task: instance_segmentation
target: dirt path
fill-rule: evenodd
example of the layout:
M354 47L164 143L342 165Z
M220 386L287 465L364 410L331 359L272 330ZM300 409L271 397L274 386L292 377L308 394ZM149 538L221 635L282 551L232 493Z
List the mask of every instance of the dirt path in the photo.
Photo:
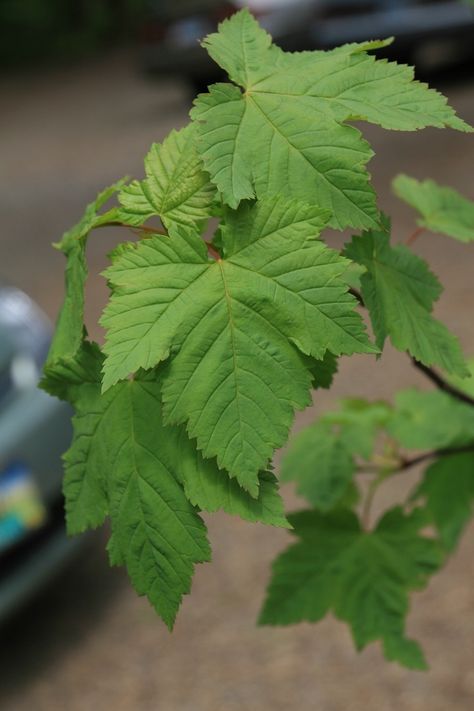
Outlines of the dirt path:
M421 640L433 668L426 674L411 673L384 662L376 645L357 656L345 627L330 619L315 627L307 625L285 629L259 629L254 626L273 555L286 544L287 534L218 515L209 522L215 562L198 569L191 598L186 599L175 632L171 637L147 605L133 594L122 572L107 567L101 539L94 541L79 562L0 635L0 708L4 711L217 711L282 711L291 708L321 711L467 711L474 709L474 604L472 531L444 573L436 578L428 591L416 597L409 630ZM80 214L83 207L99 188L125 174L141 175L141 159L150 143L186 121L188 94L182 86L148 84L136 76L132 63L125 57L100 62L91 67L13 82L1 81L0 144L0 272L28 291L54 316L62 291L62 257L48 247ZM390 178L399 171L449 182L473 196L474 145L472 138L446 131L426 131L416 135L390 134L371 128L368 132L377 152L372 168L382 207L393 213L396 233L401 239L411 231L412 215L392 198L389 191ZM429 235L420 240L416 249L427 257L448 288L437 311L462 338L465 349L474 353L473 308L473 252L466 247ZM421 382L404 357L389 350L380 363L359 357L344 361L333 392L319 395L313 411L298 418L297 428L343 394L389 398L396 388ZM465 119L474 122L474 86L451 90L450 97ZM95 275L105 264L104 255L116 238L112 231L91 242L92 269ZM106 294L101 279L93 275L88 288L88 316L92 325ZM407 481L401 478L393 489L380 496L380 506L400 494ZM289 505L296 504L290 490L286 491Z

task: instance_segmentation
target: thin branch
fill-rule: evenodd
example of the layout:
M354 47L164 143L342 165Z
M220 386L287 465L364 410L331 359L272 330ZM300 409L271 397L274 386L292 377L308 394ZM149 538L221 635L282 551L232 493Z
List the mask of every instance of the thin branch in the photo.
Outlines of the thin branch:
M474 444L464 445L465 446L441 448L419 455L411 459L402 459L398 471L404 471L412 467L431 459L458 454L474 452Z
M452 397L464 403L474 407L474 398L451 384L438 373L430 367L425 365L412 356L410 356L413 365L431 381L439 389L448 394ZM364 300L361 293L354 288L350 288L349 291L358 301L361 306L365 306Z
M452 385L439 374L431 368L425 365L413 357L411 359L414 366L436 385L438 389L442 390L456 399L464 403L474 407L474 398L468 395L468 394Z

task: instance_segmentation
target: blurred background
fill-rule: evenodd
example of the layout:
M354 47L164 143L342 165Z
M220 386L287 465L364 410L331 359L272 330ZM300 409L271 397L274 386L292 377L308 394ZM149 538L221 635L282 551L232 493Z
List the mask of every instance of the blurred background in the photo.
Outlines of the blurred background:
M1 711L77 711L90 708L118 711L277 711L293 707L323 711L471 711L474 707L474 588L472 581L474 546L471 529L448 566L427 591L415 597L408 630L422 641L432 668L427 674L408 672L384 661L376 645L357 656L346 628L331 618L314 627L306 625L284 629L255 628L272 557L287 544L287 534L220 515L207 519L214 552L214 564L198 567L191 597L186 598L174 634L170 635L145 601L136 597L122 570L109 569L105 553L106 531L68 541L63 528L60 455L70 439L70 411L34 388L63 293L63 257L49 246L76 220L99 189L124 175L142 177L142 160L150 144L186 122L194 92L221 77L197 42L224 18L246 3L283 48L295 50L331 47L344 42L396 35L390 56L417 64L417 74L444 92L464 119L474 124L474 12L467 2L448 0L256 0L249 3L196 0L0 0L0 687ZM393 215L395 239L403 240L413 231L414 215L390 194L390 181L399 172L450 184L473 199L474 144L471 136L431 129L415 134L391 133L363 126L377 153L370 166L381 207ZM472 318L472 248L428 233L414 245L447 287L436 312L460 336L466 353L474 353ZM361 356L343 360L333 390L316 394L313 408L296 418L295 431L345 395L390 399L397 388L415 385L428 388L403 355L388 349L379 363ZM91 273L87 289L87 322L92 337L103 338L96 321L107 295L100 273L119 234L111 228L91 238L89 250ZM415 473L400 476L378 496L380 509L403 494ZM289 508L301 505L288 487L283 491Z

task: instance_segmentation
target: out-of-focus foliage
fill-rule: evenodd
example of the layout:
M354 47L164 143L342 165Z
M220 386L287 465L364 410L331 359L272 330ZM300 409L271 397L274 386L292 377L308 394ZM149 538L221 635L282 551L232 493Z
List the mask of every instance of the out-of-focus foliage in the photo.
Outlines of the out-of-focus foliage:
M43 61L66 60L83 55L106 43L129 38L144 12L147 0L3 0L0 4L0 57L3 68L26 65Z

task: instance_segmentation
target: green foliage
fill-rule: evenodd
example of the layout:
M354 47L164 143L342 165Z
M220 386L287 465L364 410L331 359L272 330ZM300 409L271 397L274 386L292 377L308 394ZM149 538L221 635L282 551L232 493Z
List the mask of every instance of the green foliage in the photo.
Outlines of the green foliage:
M296 482L298 491L313 505L314 510L288 516L300 541L293 545L276 560L266 602L260 619L265 624L289 624L305 620L317 622L329 611L350 624L357 649L376 639L382 639L385 656L412 668L425 668L423 656L417 644L403 638L404 620L408 610L407 592L424 587L429 576L441 566L445 555L454 549L464 528L472 517L474 500L474 408L443 392L410 389L397 393L394 404L344 400L339 410L328 412L294 439L282 463L282 478ZM401 470L437 457L426 469L421 482L408 494L403 507L387 512L372 532L368 526L368 512L372 496L383 482ZM343 509L347 506L345 488L358 472L373 474L366 496L363 527L354 513ZM431 523L435 528L437 536L420 536L419 532ZM435 450L409 459L406 450Z
M73 443L65 458L64 492L69 533L76 533L111 520L110 563L125 565L137 593L145 595L168 626L172 627L183 595L189 592L195 564L209 560L211 552L201 512L224 511L248 521L286 528L293 526L299 541L278 558L261 621L274 624L321 619L329 610L350 625L358 649L379 638L386 656L416 669L425 667L422 651L404 633L409 591L422 588L456 543L473 510L474 387L457 339L431 314L442 288L426 263L405 247L391 245L388 220L379 214L366 165L373 151L351 122L361 119L393 130L416 130L430 125L469 131L440 94L413 80L412 69L377 59L368 53L388 44L384 41L348 45L329 52L283 53L245 9L224 23L203 43L231 81L211 86L195 103L191 124L152 147L145 159L145 179L114 184L87 207L84 217L57 245L67 258L65 298L41 386L51 394L71 402L75 409ZM311 404L311 390L331 387L341 355L381 353L387 337L446 392L405 391L396 396L394 405L351 398L297 436L282 462L282 479L294 482L313 509L286 518L271 464L275 449L285 444L296 412ZM102 349L88 341L84 323L84 293L87 275L86 246L91 231L105 225L123 226L132 234L112 252L105 275L111 295L101 319L107 335ZM389 477L418 463L434 462L399 507L389 510L374 528L371 524L371 503L378 487ZM342 252L327 247L320 235L326 226L365 228ZM455 224L450 200L441 201L436 224ZM368 307L376 343L372 345L358 307ZM449 381L429 369L432 364L446 370ZM106 201L115 197L115 203L104 213ZM432 536L420 531L431 526Z
M325 512L333 508L345 495L356 469L356 455L369 460L373 451L377 429L386 422L391 412L385 403L370 403L360 400L346 400L339 411L322 416L316 423L302 431L293 441L290 449L282 461L281 478L285 481L297 481L298 491L319 510Z
M382 349L387 335L398 350L407 351L415 358L428 366L436 365L455 375L467 376L468 372L458 339L450 333L446 327L432 316L433 303L439 298L442 289L438 280L429 270L426 263L402 245L391 246L389 240L390 223L385 219L383 231L370 231L354 237L346 247L344 254L367 269L360 279L363 299L368 308L378 347Z
M440 233L463 242L470 242L474 240L474 202L467 199L451 188L439 186L434 180L418 181L405 175L399 175L393 182L394 191L400 198L412 206L421 216L417 224L433 232Z
M421 392L415 388L398 392L395 398L395 411L388 425L389 432L398 441L402 447L409 449L423 449L440 448L466 444L473 440L474 426L474 409L468 405L454 399L445 393L438 391Z
M356 648L361 649L372 641L382 640L386 659L398 661L412 669L425 669L426 665L421 649L415 641L406 638L404 633L405 619L408 609L408 592L425 587L429 576L440 567L443 558L438 543L418 533L425 523L424 515L416 510L407 516L398 507L387 512L372 532L364 532L354 512L342 510L326 515L310 510L290 515L290 521L299 540L276 559L266 601L261 614L260 623L286 625L303 621L318 622L329 612L350 625Z
M211 511L221 509L249 520L288 527L273 475L264 472L258 499L253 500L211 462L202 458L180 428L168 428L163 424L160 393L161 385L155 372L137 374L136 379L120 382L101 395L101 369L103 358L97 345L85 343L78 356L76 367L64 380L68 398L75 406L73 443L65 458L66 463L64 485L68 531L73 534L100 525L108 514L111 522L113 555L126 564L132 582L138 593L146 595L167 624L172 626L183 594L189 592L193 564L211 559L204 525L195 507ZM77 375L78 366L83 371L79 382Z
M427 468L422 482L415 495L426 499L427 510L432 520L439 532L440 538L449 551L457 544L459 537L466 525L472 517L474 498L474 453L472 452L453 454L440 459Z

